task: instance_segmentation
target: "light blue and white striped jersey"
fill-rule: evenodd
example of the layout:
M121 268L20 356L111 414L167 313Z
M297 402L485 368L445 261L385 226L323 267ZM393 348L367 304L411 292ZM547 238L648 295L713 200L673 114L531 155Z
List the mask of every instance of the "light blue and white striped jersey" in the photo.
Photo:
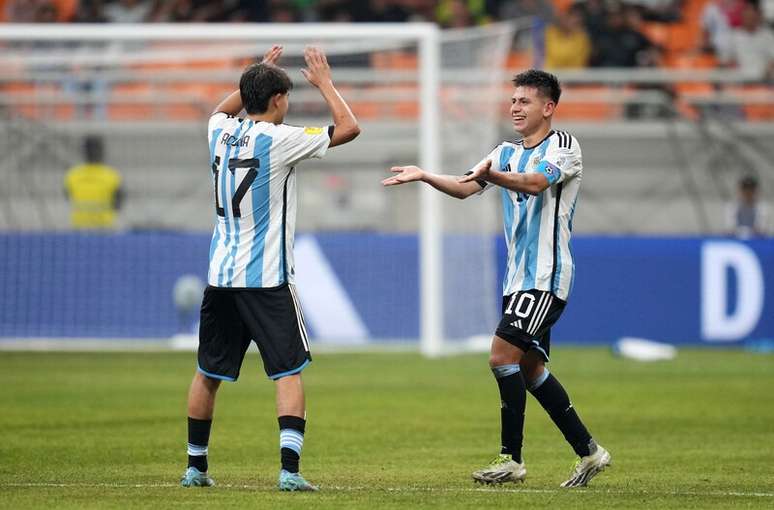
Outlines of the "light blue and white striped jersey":
M253 121L216 112L209 120L208 135L216 211L215 226L210 248L208 284L218 287L259 288L275 287L285 283L294 283L294 268L293 249L297 205L295 172L294 165L305 159L322 157L326 153L330 140L328 128L307 128Z
M550 186L540 194L534 196L501 188L503 206L504 230L508 250L506 271L503 283L503 295L509 295L515 292L534 289L552 292L558 298L566 301L572 288L575 270L570 242L572 223L579 192L582 174L582 157L578 140L563 131L551 131L547 137L535 147L526 148L521 141L501 143L484 160L491 159L493 171L528 173L539 172L547 176ZM487 182L485 188L493 186Z

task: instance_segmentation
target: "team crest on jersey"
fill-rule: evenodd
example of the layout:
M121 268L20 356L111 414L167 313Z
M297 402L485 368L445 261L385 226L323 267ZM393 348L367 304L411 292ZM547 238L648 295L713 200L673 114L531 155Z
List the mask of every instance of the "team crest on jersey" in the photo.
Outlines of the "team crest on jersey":
M323 132L323 128L319 127L305 127L304 129L304 133L308 135L318 135L322 133Z

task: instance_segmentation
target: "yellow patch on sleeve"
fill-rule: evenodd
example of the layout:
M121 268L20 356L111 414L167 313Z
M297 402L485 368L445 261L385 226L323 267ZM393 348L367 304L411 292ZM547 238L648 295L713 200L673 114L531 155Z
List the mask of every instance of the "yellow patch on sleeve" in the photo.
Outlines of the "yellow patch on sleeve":
M304 133L308 135L318 135L322 133L323 132L323 128L319 127L305 127L304 129Z

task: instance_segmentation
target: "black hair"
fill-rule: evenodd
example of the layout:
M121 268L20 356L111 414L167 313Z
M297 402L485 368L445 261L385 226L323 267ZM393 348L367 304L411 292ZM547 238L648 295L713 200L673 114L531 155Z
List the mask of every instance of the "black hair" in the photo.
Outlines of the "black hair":
M270 98L277 94L287 93L294 86L285 71L272 64L262 63L256 63L247 67L240 78L240 93L245 111L249 114L259 114L264 113L268 110Z
M512 81L515 87L523 86L536 88L541 95L552 100L557 105L561 94L561 88L558 79L554 75L541 70L531 69L514 76Z
M757 189L758 185L758 181L756 177L751 175L748 175L741 178L739 182L739 188L747 190L753 190Z
M104 145L103 140L101 137L94 135L84 137L83 144L84 159L89 163L99 163L103 161L104 157Z

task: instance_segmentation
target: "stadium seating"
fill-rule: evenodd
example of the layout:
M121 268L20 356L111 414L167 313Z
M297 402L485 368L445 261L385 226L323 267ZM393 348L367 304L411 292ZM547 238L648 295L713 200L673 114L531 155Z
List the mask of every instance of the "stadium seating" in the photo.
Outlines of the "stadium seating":
M107 121L112 132L105 137L112 162L127 175L129 198L147 205L128 213L127 225L141 227L158 225L153 212L159 210L167 198L162 191L145 185L163 167L163 183L171 189L206 158L206 147L179 148L200 139L204 122L215 101L234 91L236 77L250 59L240 56L220 60L206 55L194 60L133 62L116 68L105 82L104 98L61 81L34 79L34 70L11 66L0 80L0 99L6 115L31 132L53 119L61 122L61 128L50 132L57 142L58 172L77 162L80 137L93 129L92 121ZM717 60L697 50L700 36L698 18L706 0L686 0L683 19L674 23L647 22L643 30L664 49L663 69L632 70L618 75L595 70L561 74L564 91L556 120L584 140L584 150L594 170L588 179L600 181L593 188L622 194L620 200L646 215L653 208L618 183L622 161L641 158L655 147L669 158L629 166L628 178L647 188L686 162L677 160L680 150L670 138L677 123L702 123L718 113L765 126L774 122L774 96L771 85L717 82ZM305 174L304 201L324 206L332 200L324 177L332 172L343 172L354 196L370 198L357 202L358 213L350 216L359 228L373 228L385 220L379 216L387 206L371 186L390 165L417 161L417 124L420 116L419 91L415 78L402 81L401 75L414 76L418 68L417 54L400 48L373 52L365 67L346 67L347 79L338 84L365 128L360 140L350 148L346 159L331 155ZM50 202L48 218L56 228L66 228L66 211L59 174L51 172L51 178L36 180L35 185L8 178L3 185L19 211L33 211L41 196ZM496 112L507 112L511 90L508 75L533 66L533 56L522 40L507 56L507 70L498 93ZM317 95L297 75L291 111L295 119L319 118L326 115ZM603 193L594 204L587 204L582 228L597 232L612 228L605 211L620 206ZM469 87L445 86L439 96L442 114L463 119L467 112L455 110L454 94L487 95L492 91ZM675 211L678 221L659 216L651 225L655 231L691 231L698 228L692 211ZM181 206L178 220L192 229L210 224L210 212ZM0 228L13 228L20 220L32 228L44 227L48 219L32 214L0 215ZM336 228L339 220L301 211L300 224L310 228ZM733 188L733 172L727 183L707 190L707 203L722 204ZM394 229L410 229L416 226L416 212L409 207L390 220ZM709 141L701 128L679 140L689 151ZM158 53L186 51L179 44L161 43L148 46ZM210 191L204 182L190 193L205 202ZM623 152L611 156L607 137L612 134ZM501 120L499 137L513 137L507 118ZM470 165L475 156L458 153L459 165ZM567 0L555 0L556 8L567 8ZM658 89L648 81L648 76L658 77ZM650 146L636 142L643 137ZM483 101L478 110L488 108Z

